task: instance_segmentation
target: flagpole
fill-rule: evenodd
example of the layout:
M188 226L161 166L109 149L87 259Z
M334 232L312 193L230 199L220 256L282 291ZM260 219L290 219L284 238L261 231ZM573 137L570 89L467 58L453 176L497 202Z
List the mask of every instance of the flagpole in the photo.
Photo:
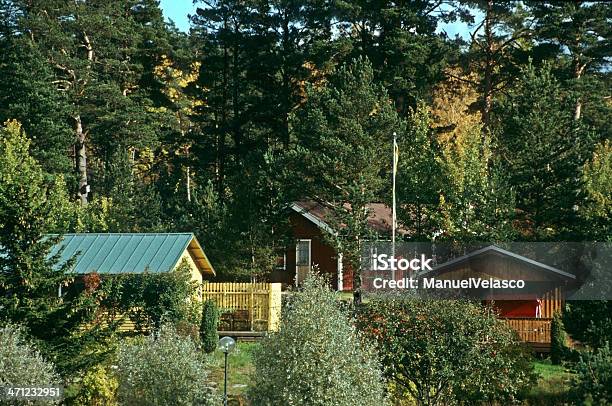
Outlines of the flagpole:
M396 185L397 159L397 148L396 131L393 134L393 159L392 182L392 243L391 250L392 258L395 258L395 247L396 225ZM395 281L395 267L392 270L392 277Z

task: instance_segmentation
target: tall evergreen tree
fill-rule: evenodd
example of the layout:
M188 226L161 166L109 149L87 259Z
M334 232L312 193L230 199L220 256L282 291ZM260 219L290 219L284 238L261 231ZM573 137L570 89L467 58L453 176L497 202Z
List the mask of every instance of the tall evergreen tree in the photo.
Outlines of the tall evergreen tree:
M131 150L135 155L145 147L154 148L161 132L170 131L169 116L154 110L162 101L156 89L159 85L152 72L160 61L162 54L171 54L172 42L157 3L149 0L124 0L116 2L91 1L59 3L53 1L29 2L19 1L11 2L17 11L15 35L34 49L44 59L47 76L41 76L41 80L48 81L40 89L54 88L58 96L66 100L68 121L71 128L74 147L74 164L78 182L77 192L83 204L89 200L90 185L94 186L93 192L105 194L111 189L105 174L111 159L118 152ZM24 104L17 93L12 96L11 103L15 105ZM61 120L54 120L55 127L61 124ZM48 139L53 133L42 137Z
M37 46L26 38L11 36L0 42L2 49L0 53L0 75L3 79L0 83L0 123L12 119L20 121L32 143L31 153L41 164L46 172L61 174L72 174L70 156L70 151L73 144L73 136L69 121L69 108L68 101L64 95L58 92L53 84L54 79L53 70L47 63Z
M612 6L603 2L574 1L565 3L545 2L527 2L533 13L535 20L535 36L538 42L535 52L551 56L560 62L565 72L565 77L573 79L574 84L579 91L582 86L581 97L577 98L573 107L574 119L579 120L583 113L583 103L587 100L594 98L588 96L589 91L594 90L585 87L581 79L591 73L609 70L610 66L611 31L610 22L612 15Z
M84 296L66 294L61 297L57 294L63 288L65 292L72 277L69 272L73 261L61 263L56 256L49 257L52 246L58 241L58 237L48 236L49 232L63 232L73 212L65 191L65 186L59 177L47 178L39 164L29 154L30 143L16 121L10 121L0 131L0 319L25 324L33 336L43 342L46 354L62 367L73 362L70 355L72 351L77 351L81 348L74 334L91 313L94 302Z
M443 78L443 70L456 49L450 46L445 35L436 32L439 19L448 20L455 15L441 6L441 1L404 1L394 2L362 0L350 2L337 2L340 26L346 39L350 43L352 51L350 57L363 56L369 58L373 67L376 80L384 85L400 113L406 116L410 107L415 108L417 100L426 99L431 91L432 86Z
M468 72L476 73L477 76L462 77L458 75L454 77L467 81L478 89L479 96L474 104L481 113L483 125L483 131L488 131L490 127L491 115L497 96L507 88L519 74L519 66L526 62L531 46L531 39L532 33L528 23L530 15L529 10L517 2L496 2L492 0L459 0L459 4L467 7L470 13L483 15L480 19L474 21L468 51L462 56Z
M392 135L394 131L401 131L403 126L384 88L374 83L374 74L371 64L365 59L361 58L341 67L330 79L328 85L320 89L310 87L307 101L303 108L297 111L293 125L298 142L296 160L301 179L305 182L305 190L310 196L321 200L331 208L330 221L338 232L332 239L337 251L343 253L343 260L353 271L353 293L355 304L361 304L361 258L364 239L370 235L368 204L382 200L381 191L384 181L383 173L389 173L392 150Z
M510 176L510 185L516 191L517 207L520 211L523 231L526 237L534 239L571 238L576 236L578 198L581 186L579 169L589 157L593 148L593 133L575 120L573 107L575 100L571 93L563 92L560 83L551 73L551 67L547 64L539 70L530 65L523 69L523 75L517 86L504 101L499 111L499 153L505 169Z

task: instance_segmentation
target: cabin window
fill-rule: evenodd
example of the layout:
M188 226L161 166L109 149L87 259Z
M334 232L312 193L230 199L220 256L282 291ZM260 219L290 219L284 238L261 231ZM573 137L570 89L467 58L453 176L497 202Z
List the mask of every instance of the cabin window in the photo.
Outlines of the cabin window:
M299 285L302 283L311 269L311 240L298 240L296 244L296 284Z
M275 269L278 271L285 271L286 269L286 264L287 262L286 257L286 253L282 253L284 254L281 256L279 255L276 259Z

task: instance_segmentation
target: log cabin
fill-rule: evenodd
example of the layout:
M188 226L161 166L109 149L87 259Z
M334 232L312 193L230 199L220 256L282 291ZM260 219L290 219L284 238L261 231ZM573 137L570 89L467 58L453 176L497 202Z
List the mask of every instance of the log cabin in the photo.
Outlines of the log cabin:
M492 305L499 317L511 326L518 334L520 338L538 352L546 352L550 351L551 335L551 323L555 312L563 312L565 294L573 288L576 277L572 274L522 255L491 245L453 259L434 267L431 271L422 273L419 278L434 277L438 279L460 280L470 278L518 280L525 280L525 289L515 290L493 290L477 292L484 305Z
M59 255L59 263L63 263L71 258L75 257L75 263L72 270L78 275L83 275L94 272L104 275L113 275L125 273L162 272L170 272L180 265L184 261L188 264L193 281L201 284L205 276L215 276L215 271L195 236L191 233L77 233L75 234L63 234L60 239L50 251L49 256Z
M74 264L71 270L76 276L75 282L78 286L85 275L96 273L101 276L108 275L116 275L128 273L151 273L170 272L176 269L180 264L186 264L189 270L193 282L200 286L205 278L215 276L215 271L197 239L192 233L77 233L73 234L63 234L59 240L51 249L48 257L58 256L58 264L62 264L70 259L74 259ZM62 297L62 285L57 293Z
M352 271L342 262L342 257L328 241L326 235L335 233L328 220L331 211L325 204L314 201L297 201L290 206L289 217L291 233L295 243L289 245L284 254L279 260L279 264L269 277L270 282L281 282L284 288L291 286L298 286L312 269L316 268L320 273L329 276L332 288L339 291L352 291ZM369 212L368 224L376 237L385 240L389 240L391 233L392 213L389 207L382 203L373 203L366 205ZM399 236L407 234L407 230L400 226L397 230Z

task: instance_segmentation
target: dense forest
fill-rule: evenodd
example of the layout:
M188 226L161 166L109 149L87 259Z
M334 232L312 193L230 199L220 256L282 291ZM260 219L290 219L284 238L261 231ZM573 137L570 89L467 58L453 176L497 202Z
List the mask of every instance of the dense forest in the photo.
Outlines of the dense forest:
M188 34L165 22L157 0L26 1L2 0L0 4L0 115L4 144L0 175L16 187L2 191L2 243L52 232L195 232L222 277L243 278L269 270L286 241L287 206L297 199L313 198L340 205L350 202L355 212L369 202L390 202L394 131L399 141L398 214L411 240L609 241L612 210L612 167L610 75L612 5L604 2L503 2L488 0L351 1L329 0L244 0L198 1ZM469 22L470 40L437 31L440 22ZM24 160L28 171L12 172L11 159Z

